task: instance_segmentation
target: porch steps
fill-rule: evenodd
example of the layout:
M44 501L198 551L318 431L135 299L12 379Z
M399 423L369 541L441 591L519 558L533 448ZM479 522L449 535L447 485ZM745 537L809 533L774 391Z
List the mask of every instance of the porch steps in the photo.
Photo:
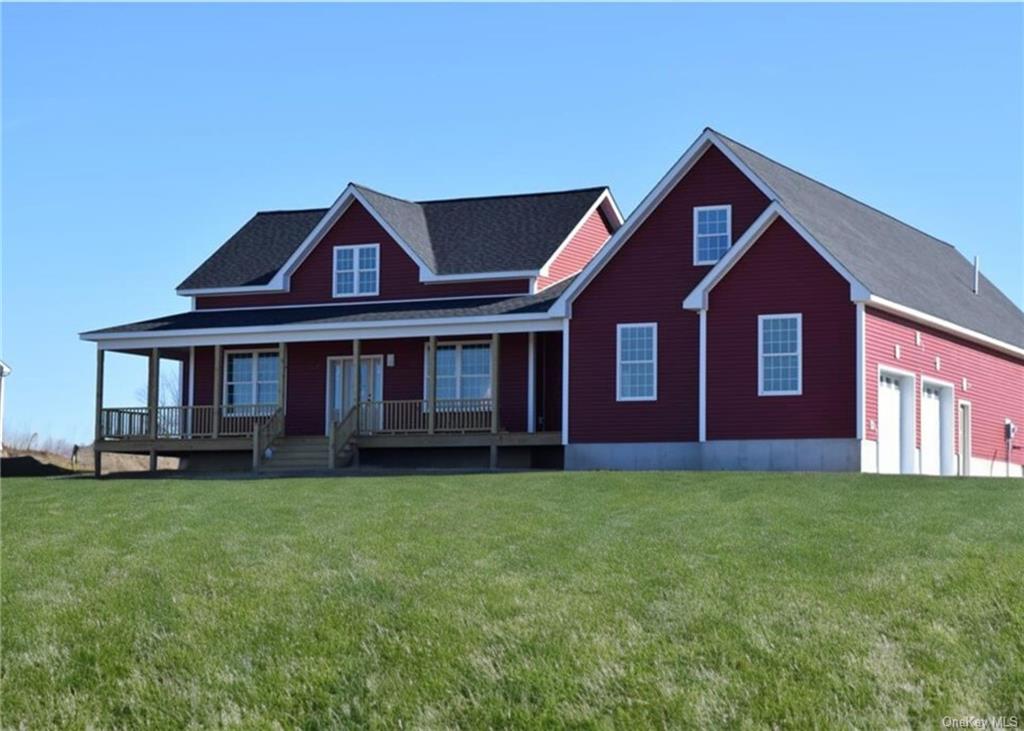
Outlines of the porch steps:
M328 439L324 436L314 436L312 437L285 437L275 440L272 446L272 455L269 459L263 458L260 470L268 473L285 472L323 471L327 469ZM338 461L341 467L344 463L343 455Z

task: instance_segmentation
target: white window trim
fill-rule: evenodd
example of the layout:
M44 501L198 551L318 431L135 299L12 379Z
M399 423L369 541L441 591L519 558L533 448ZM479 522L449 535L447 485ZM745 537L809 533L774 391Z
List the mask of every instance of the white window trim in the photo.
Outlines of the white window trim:
M802 378L803 374L802 361L802 313L780 313L778 314L759 315L757 325L758 349L758 396L797 396L802 395ZM797 363L797 389L786 391L765 391L764 387L763 372L764 359L763 346L763 323L768 320L779 319L793 319L797 320L797 345L796 349Z
M475 339L454 341L448 340L436 342L436 348L455 346L455 378L456 394L452 399L457 400L462 399L462 346L473 346L484 345L488 347L488 355L490 355L491 340L481 340ZM425 402L429 400L429 385L427 379L429 371L428 357L429 353L429 343L424 343L423 376L423 398ZM494 373L489 371L489 380L488 389L492 392L490 398L493 398Z
M280 392L280 370L281 366L279 349L274 348L225 350L223 354L224 361L222 365L223 372L221 394L221 405L227 409L241 409L275 405L273 404L262 404L257 401L259 381L258 374L258 355L266 353L274 354L278 360L278 375L277 379L278 395L276 404L280 404L282 396ZM253 367L252 394L252 402L247 404L228 404L229 364L231 356L247 355L254 360ZM226 415L231 415L231 411L226 411Z
M379 296L380 290L380 272L381 268L380 253L380 245L376 243L364 244L340 245L333 247L332 263L332 297L337 298L345 298ZM370 292L359 292L359 286L360 277L359 254L361 249L374 248L376 264L374 290ZM338 255L340 250L353 250L353 281L354 289L352 293L339 293L338 288Z
M644 322L640 323L621 323L616 325L616 402L645 401L656 401L658 390L658 324L654 322ZM653 364L652 395L648 396L639 396L625 397L621 395L621 371L622 361L621 357L622 331L626 328L638 328L640 327L650 327L652 331L652 360Z
M732 247L734 242L732 232L732 227L731 204L717 204L719 205L696 206L693 210L693 233L692 238L693 264L696 266L711 266L717 264L721 257L714 259L701 260L699 257L698 236L698 225L699 213L703 211L722 210L726 210L726 226L729 242L727 249Z

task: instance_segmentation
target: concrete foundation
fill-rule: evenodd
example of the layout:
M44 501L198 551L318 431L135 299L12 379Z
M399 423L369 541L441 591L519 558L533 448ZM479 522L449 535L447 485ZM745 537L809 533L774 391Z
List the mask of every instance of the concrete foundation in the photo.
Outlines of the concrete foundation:
M663 443L604 443L572 444L565 446L565 470L573 470L606 469L615 470L701 470L701 452L699 443L665 442Z
M860 467L860 445L857 439L789 439L785 440L726 440L706 442L569 444L565 449L565 468L573 470L600 469L629 470L658 470L667 469L696 470L818 471L858 471Z

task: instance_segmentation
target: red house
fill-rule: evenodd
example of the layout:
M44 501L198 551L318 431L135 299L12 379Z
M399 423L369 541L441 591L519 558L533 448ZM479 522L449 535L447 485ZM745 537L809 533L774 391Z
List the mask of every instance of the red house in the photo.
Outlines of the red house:
M97 450L183 455L192 468L247 467L270 470L338 467L357 462L395 465L433 463L587 468L833 470L924 474L1023 475L1024 453L1014 431L1024 420L1024 314L951 246L707 129L623 223L608 188L513 196L410 202L351 184L330 209L258 213L178 287L194 304L189 312L82 334L98 345ZM145 408L105 408L102 402L103 355L106 350L149 356L151 401ZM156 405L159 359L181 360L184 386L180 405Z

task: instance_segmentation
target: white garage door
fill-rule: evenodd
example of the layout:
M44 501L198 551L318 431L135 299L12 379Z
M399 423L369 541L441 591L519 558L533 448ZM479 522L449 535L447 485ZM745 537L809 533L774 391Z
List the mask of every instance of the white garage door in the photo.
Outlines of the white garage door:
M941 475L941 453L940 390L925 385L923 390L921 412L921 470L923 474L934 475Z
M882 375L879 382L878 399L878 472L889 474L897 474L901 472L901 390L899 381L893 377Z

